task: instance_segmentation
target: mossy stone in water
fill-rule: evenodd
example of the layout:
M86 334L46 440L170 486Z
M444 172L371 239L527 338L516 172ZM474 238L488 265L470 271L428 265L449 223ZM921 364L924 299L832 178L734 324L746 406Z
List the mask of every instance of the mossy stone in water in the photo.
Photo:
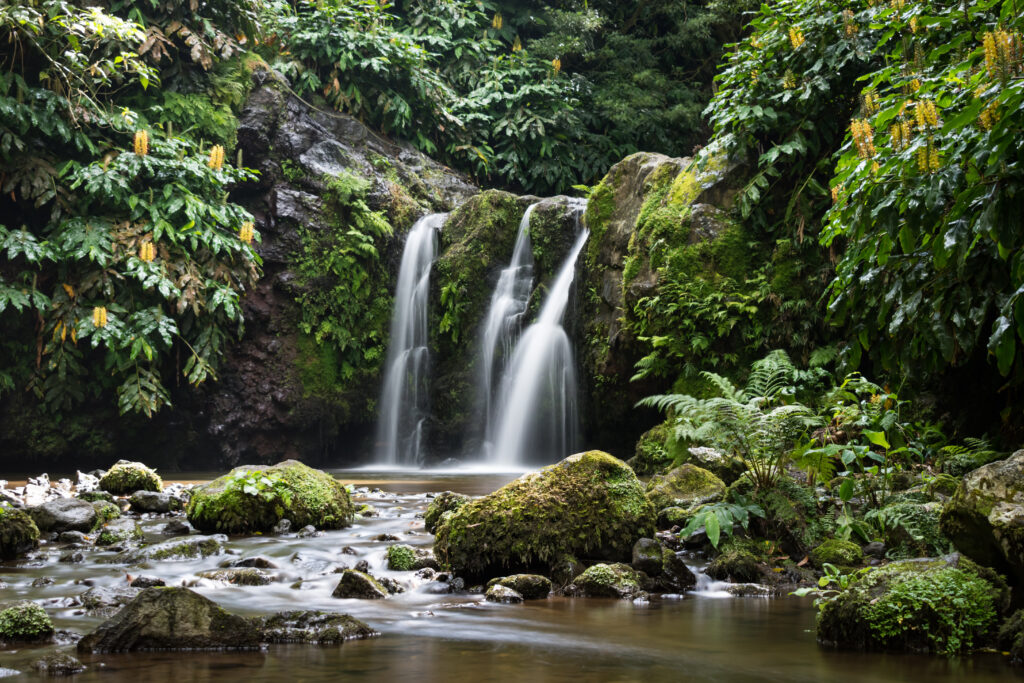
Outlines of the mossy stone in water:
M6 505L0 505L0 559L7 560L15 559L19 555L38 546L40 531L30 516L22 511Z
M648 484L646 493L656 510L672 507L687 507L721 500L726 490L725 482L709 471L691 464L685 464L663 475L655 475Z
M911 560L894 562L866 574L821 607L818 617L818 640L823 645L840 648L954 654L994 644L997 606L1003 599L1003 591L977 574L972 563L963 562L955 555L946 560Z
M271 643L299 643L329 645L340 644L347 640L369 638L380 634L363 622L347 614L317 611L290 611L275 614L258 619L263 641Z
M100 478L99 485L101 489L115 495L127 495L139 490L152 491L161 491L163 484L161 478L154 470L139 462L120 460Z
M268 573L258 568L251 567L231 568L204 571L197 574L200 578L221 581L240 586L262 586L271 584L274 578Z
M282 519L290 520L294 529L310 525L323 529L335 529L350 525L354 516L354 509L347 491L343 485L327 473L309 467L295 460L288 460L272 466L244 466L235 468L229 473L193 490L186 512L189 522L198 529L207 532L216 531L235 534L270 531Z
M414 569L417 561L415 550L410 546L402 544L388 546L387 553L387 559L388 569L396 571L410 571Z
M759 564L758 558L748 551L740 549L729 549L717 556L707 567L706 574L712 578L719 580L730 580L735 582L748 583L757 582L760 577Z
M842 567L847 567L859 565L863 562L863 552L859 546L849 541L834 538L827 540L812 550L808 555L812 565L819 569L826 563Z
M434 533L442 518L446 514L457 510L470 500L469 496L450 491L446 491L437 495L430 503L424 515L424 522L425 530L429 533Z
M513 590L527 600L547 598L552 589L552 582L546 577L533 574L517 574L493 579L487 583L488 589L497 585L503 586Z
M609 597L623 599L631 599L639 596L642 592L640 575L628 565L620 563L598 564L590 567L574 579L573 584L566 590L569 594L581 597Z
M26 600L5 606L0 612L0 641L19 642L38 642L47 640L54 634L54 628L52 622L46 612L42 607L31 601Z
M491 494L467 503L440 524L437 530L434 547L435 557L458 574L474 578L487 578L504 575L509 570L551 569L564 557L569 555L615 561L630 561L633 544L640 538L654 534L654 511L643 492L643 486L625 463L599 450L572 455L561 462L523 476Z
M386 589L370 575L353 569L345 569L339 582L333 592L331 597L346 599L383 599L387 597L388 593Z

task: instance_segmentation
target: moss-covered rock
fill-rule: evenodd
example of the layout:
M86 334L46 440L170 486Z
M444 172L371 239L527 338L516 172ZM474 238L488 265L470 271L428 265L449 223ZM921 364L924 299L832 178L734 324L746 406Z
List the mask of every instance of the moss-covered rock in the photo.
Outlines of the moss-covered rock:
M513 590L527 600L547 598L552 589L552 583L548 578L534 574L517 574L509 576L496 578L489 581L487 585L489 589L497 584Z
M949 537L959 550L979 563L1012 575L1018 583L1024 581L1024 448L1006 459L983 466L966 475L955 493L941 513L940 523L942 532Z
M902 559L918 557L935 557L945 555L952 551L952 543L941 533L940 522L941 504L933 502L925 503L897 502L885 506L882 511L886 524L886 545L889 549L886 555L891 559Z
M72 676L77 674L83 672L86 668L78 659L67 653L52 653L32 663L32 669L39 675L45 677L59 677Z
M997 622L997 606L1002 599L1001 590L975 573L973 564L960 564L958 555L949 560L911 560L894 562L869 572L823 605L818 616L818 641L824 645L838 648L922 652L929 651L952 654L992 644Z
M0 560L14 560L17 556L38 546L40 534L39 530L32 518L24 512L5 503L0 505Z
M347 491L343 485L328 474L293 460L288 460L272 466L244 466L235 468L229 473L193 490L186 512L189 522L202 531L218 531L228 533L245 533L269 531L282 519L289 519L294 527L312 525L318 528L335 529L350 525L354 516L354 509Z
M672 465L673 459L668 446L668 440L671 432L671 428L667 422L655 426L643 434L637 442L634 456L626 462L640 476L662 473Z
M49 617L44 609L36 603L27 600L5 605L0 612L0 641L13 642L37 642L49 640L54 633L54 627Z
M709 471L690 464L684 464L663 475L655 475L647 485L646 493L656 510L672 507L687 507L721 500L726 490L726 485L722 480Z
M759 559L753 554L746 550L733 548L726 550L713 559L704 572L709 576L718 580L728 580L743 583L750 583L757 582L760 578Z
M198 572L197 577L224 582L240 586L261 586L268 585L273 582L273 576L264 570L253 567L239 567L235 568L227 568Z
M149 650L196 650L255 649L259 647L261 634L253 621L227 612L212 601L186 588L178 587L156 587L144 589L139 595L116 614L78 642L78 652L92 653Z
M93 490L80 493L76 496L81 500L94 503L99 502L105 502L113 504L115 500L113 495L105 491L99 490Z
M414 569L417 561L415 550L410 546L402 544L398 544L389 546L386 553L388 569L396 571L410 571Z
M663 548L659 542L651 538L641 538L633 545L631 566L639 571L642 571L650 575L655 575L660 573L663 561Z
M380 634L363 622L346 614L317 611L288 611L256 619L261 635L261 641L269 643L298 643L328 645L338 645L347 640L371 638Z
M227 541L227 536L219 535L203 536L198 535L179 538L122 553L115 558L117 561L132 564L149 561L183 561L217 555L223 552L223 543Z
M124 518L111 521L101 527L95 541L97 546L107 546L116 544L131 540L136 541L140 541L143 537L143 533L140 527L133 520Z
M461 575L487 578L506 574L508 569L550 569L567 554L597 559L630 561L632 547L637 539L654 533L654 511L633 471L621 461L599 450L572 455L561 462L523 476L491 494L467 503L443 522L437 530L434 547L435 557Z
M389 592L373 577L366 573L352 569L345 569L339 582L332 593L332 597L343 599L385 599Z
M632 599L642 594L642 576L628 565L620 563L607 564L601 563L590 567L574 579L573 584L565 590L568 594L580 597L607 597L623 599Z
M429 533L435 533L437 527L446 513L451 513L457 510L470 500L470 496L450 491L446 491L437 495L430 503L424 515L424 524L425 530Z
M115 495L127 495L141 490L158 492L162 490L163 484L162 479L154 470L139 462L120 460L113 466L100 478L99 485L101 489Z
M1009 653L1011 663L1017 666L1024 666L1024 609L1015 612L1001 624L998 634L998 645L1001 650Z
M517 591L507 586L500 584L490 584L485 593L485 601L507 604L517 604L524 602L524 597Z
M809 558L813 566L819 569L826 563L841 567L849 567L859 565L863 562L863 553L861 547L853 543L842 539L832 538L819 545L810 552Z

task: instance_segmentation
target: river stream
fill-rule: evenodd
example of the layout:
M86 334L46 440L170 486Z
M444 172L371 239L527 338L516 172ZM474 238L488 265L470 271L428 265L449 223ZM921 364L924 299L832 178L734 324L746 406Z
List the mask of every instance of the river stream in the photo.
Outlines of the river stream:
M45 545L35 559L0 565L0 601L29 598L44 605L58 628L85 634L104 619L84 613L76 598L90 585L125 585L127 573L160 577L170 585L186 584L234 613L253 615L300 608L348 612L382 633L380 637L332 647L276 644L261 652L194 653L168 652L78 656L88 668L75 681L325 681L338 679L384 681L588 681L927 681L968 680L979 683L1024 679L997 654L958 658L833 652L817 647L814 637L814 607L808 598L725 598L721 592L702 592L639 603L606 599L550 598L514 606L485 602L481 593L436 593L445 586L407 572L387 571L385 553L391 542L429 548L433 537L424 531L421 517L434 491L453 490L481 496L511 480L516 475L349 471L337 474L342 481L356 483L355 502L373 504L377 516L358 518L352 527L314 537L278 536L232 537L225 546L229 554L179 562L156 562L144 569L102 563L116 553L102 549L85 549L86 561L74 565L57 561L66 550L56 543ZM339 579L335 569L354 566L366 559L373 575L398 579L407 590L383 600L343 600L330 597ZM197 572L215 568L226 559L259 555L273 562L276 580L268 586L239 587L195 577ZM32 660L62 647L50 646L0 652L0 668L28 671ZM142 521L148 542L168 540L161 532L169 517L157 516ZM212 477L212 473L196 473L178 478L198 482ZM54 579L51 585L32 586L41 576ZM398 540L376 540L384 533Z

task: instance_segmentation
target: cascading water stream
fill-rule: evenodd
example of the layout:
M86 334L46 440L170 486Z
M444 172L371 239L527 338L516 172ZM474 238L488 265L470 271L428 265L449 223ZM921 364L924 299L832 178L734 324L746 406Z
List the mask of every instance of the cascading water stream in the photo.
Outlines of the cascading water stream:
M488 316L483 327L478 395L480 400L485 435L491 434L492 428L495 380L501 378L510 360L522 317L526 311L532 286L533 274L533 258L529 230L530 218L537 204L532 204L526 210L520 222L511 260L508 266L501 273L491 299Z
M448 214L430 214L418 220L408 234L403 252L395 295L385 376L381 399L377 436L377 463L390 466L419 464L422 427L428 412L427 376L428 372L428 307L430 270L436 254L437 235Z
M582 230L553 283L537 321L526 330L517 344L502 383L498 426L489 437L492 465L518 467L539 456L548 462L574 452L578 419L575 367L570 341L561 324L574 278L576 261L590 232Z

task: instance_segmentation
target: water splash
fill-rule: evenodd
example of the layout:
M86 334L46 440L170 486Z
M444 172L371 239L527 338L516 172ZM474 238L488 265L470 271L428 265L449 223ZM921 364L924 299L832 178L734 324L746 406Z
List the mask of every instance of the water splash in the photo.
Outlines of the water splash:
M493 430L494 392L496 380L502 377L511 357L523 316L527 308L533 281L533 257L529 231L530 217L538 204L534 203L527 208L520 222L511 260L509 264L501 273L491 299L488 315L483 328L478 390L485 436Z
M500 466L514 466L539 459L548 462L564 457L575 450L578 420L576 376L571 345L561 323L568 304L570 291L574 279L576 260L590 232L582 230L553 282L537 321L526 330L516 347L503 380L499 408L500 421L490 441L493 463Z
M436 254L438 233L448 214L430 214L418 220L408 234L403 252L395 296L377 436L377 462L383 465L414 465L420 463L423 425L428 413L427 375L429 362L428 343L428 307L430 270Z

